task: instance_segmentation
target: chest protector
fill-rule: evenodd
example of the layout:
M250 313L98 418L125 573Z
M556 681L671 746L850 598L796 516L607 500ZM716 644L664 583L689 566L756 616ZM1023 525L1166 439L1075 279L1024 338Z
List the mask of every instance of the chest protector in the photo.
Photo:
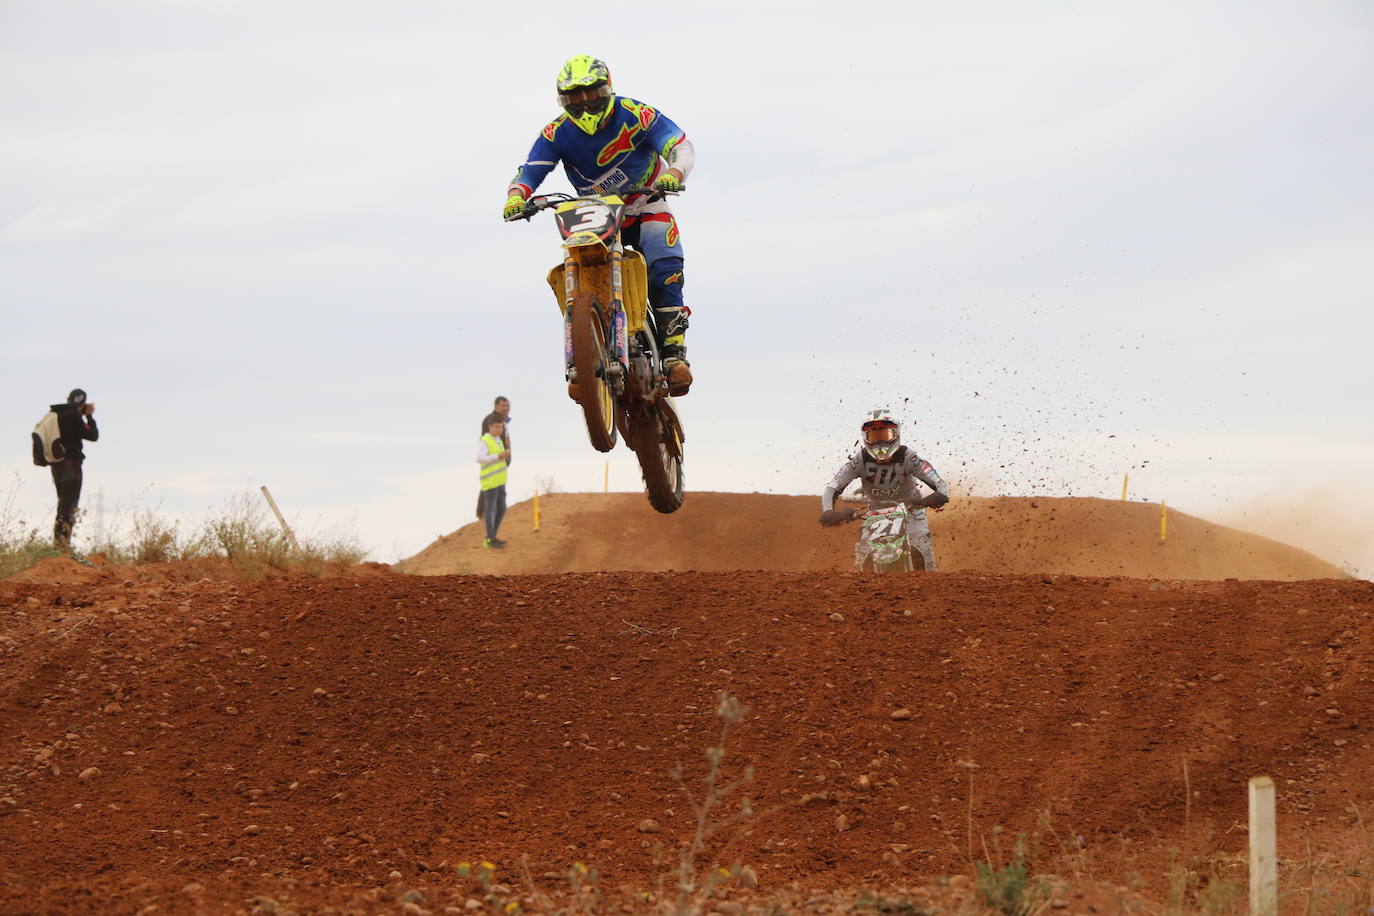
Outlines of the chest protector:
M907 448L904 444L894 452L891 460L886 463L879 462L869 454L867 450L862 451L862 478L865 491L872 497L895 500L901 499L908 484L905 471L905 459L907 455Z

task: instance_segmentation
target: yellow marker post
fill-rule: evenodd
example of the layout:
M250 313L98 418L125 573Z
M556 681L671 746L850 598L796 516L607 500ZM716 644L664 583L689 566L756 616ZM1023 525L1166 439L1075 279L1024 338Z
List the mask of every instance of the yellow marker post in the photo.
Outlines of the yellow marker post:
M537 487L534 492L533 501L533 532L540 532L541 518L539 504L539 492Z
M1123 475L1122 493L1121 498L1124 502L1127 498L1128 482L1129 478L1129 474L1128 472Z
M609 461L606 461L604 466L603 483L603 493L609 493Z
M1160 531L1160 542L1166 541L1167 529L1167 507L1165 502L1161 500Z

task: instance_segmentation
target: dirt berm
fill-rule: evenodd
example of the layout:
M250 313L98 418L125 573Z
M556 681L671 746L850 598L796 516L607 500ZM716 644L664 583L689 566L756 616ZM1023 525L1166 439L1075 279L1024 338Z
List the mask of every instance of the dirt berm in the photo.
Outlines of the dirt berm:
M641 493L555 494L540 499L541 531L534 533L532 501L512 505L500 532L510 545L504 552L482 549L483 528L475 522L442 537L400 566L407 572L421 574L685 570L708 571L759 570L792 571L850 570L856 526L828 529L818 526L818 497L692 491L680 512L665 516L653 511ZM1340 569L1296 548L1170 510L1162 541L1160 504L1081 498L959 498L929 515L939 570L947 572L982 571L1003 574L1044 573L1182 579L1256 579L1289 580L1345 577Z
M501 882L520 888L522 854L536 879L580 861L599 869L604 888L652 888L665 869L653 856L691 835L691 814L672 769L699 790L707 748L719 738L715 693L727 690L751 709L728 742L722 775L733 780L751 765L754 815L717 837L701 863L742 861L756 870L764 895L795 881L810 889L882 888L971 868L997 841L992 828L1042 833L1042 850L1067 851L1105 876L1163 882L1166 847L1198 843L1233 854L1244 850L1246 779L1268 773L1279 785L1280 854L1288 864L1344 855L1374 806L1374 584L1352 580L1210 582L955 573L881 578L832 571L266 579L255 583L45 585L0 581L0 913L249 913L382 912L462 910L470 886L455 875L456 862L493 860ZM1036 864L1063 873L1063 859Z

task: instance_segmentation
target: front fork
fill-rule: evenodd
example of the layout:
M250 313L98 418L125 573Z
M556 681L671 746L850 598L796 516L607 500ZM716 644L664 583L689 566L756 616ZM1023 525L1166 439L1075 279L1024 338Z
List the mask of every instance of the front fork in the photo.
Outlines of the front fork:
M610 252L610 268L612 300L612 325L608 332L619 363L612 367L617 394L623 387L624 373L629 366L627 320L623 302L622 248L618 240ZM564 261L565 295L564 330L565 375L571 381L575 375L571 323L571 305L578 289L579 264L570 254Z

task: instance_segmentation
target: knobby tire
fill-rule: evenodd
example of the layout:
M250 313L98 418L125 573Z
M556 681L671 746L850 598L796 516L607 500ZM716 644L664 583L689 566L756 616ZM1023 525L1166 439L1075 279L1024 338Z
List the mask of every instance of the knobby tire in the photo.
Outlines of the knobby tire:
M655 408L647 408L633 416L629 429L628 443L635 452L641 469L648 499L655 510L665 514L674 512L682 506L685 496L685 487L681 456L682 444L676 443L676 456L667 443L667 437L674 435L669 425Z
M616 411L617 407L615 392L602 373L607 365L606 333L600 305L590 291L578 291L570 307L571 334L576 375L575 389L578 402L582 407L590 441L594 448L602 453L614 449L617 437Z

